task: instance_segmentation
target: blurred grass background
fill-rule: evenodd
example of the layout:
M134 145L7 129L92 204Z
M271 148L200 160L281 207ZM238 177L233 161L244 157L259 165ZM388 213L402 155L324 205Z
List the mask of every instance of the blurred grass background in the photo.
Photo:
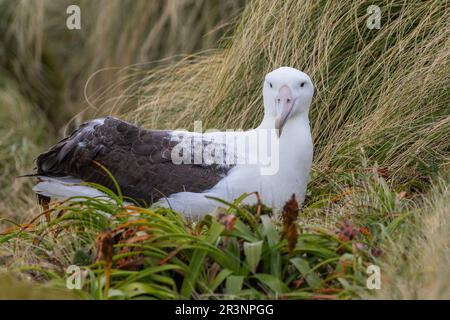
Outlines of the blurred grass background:
M88 1L0 0L0 217L22 221L39 211L28 179L14 179L18 175L32 172L36 155L86 118L112 114L151 128L191 128L194 120L203 120L204 128L252 128L262 117L261 83L265 73L282 65L290 65L310 74L317 89L311 110L311 122L315 147L314 166L304 218L329 229L343 217L363 223L382 222L405 213L412 217L396 238L385 243L394 253L387 259L380 297L413 298L449 298L450 280L448 273L442 272L450 258L448 246L450 239L448 205L450 130L450 9L447 1L358 1L182 0L150 1L136 0ZM72 32L65 27L66 9L69 4L79 4L82 14L82 30ZM366 28L367 7L375 3L381 7L381 30Z
M180 60L180 56L219 47L221 39L231 33L231 26L243 8L245 0L168 0L148 1L144 0L56 1L37 0L29 1L18 1L0 0L0 161L0 170L2 177L0 184L0 209L4 217L24 218L27 212L36 212L35 200L30 191L30 179L14 179L18 175L32 172L34 165L33 161L37 154L63 136L69 130L94 114L93 109L87 109L85 86L92 74L99 70L112 69L99 74L91 79L88 86L96 91L115 86L111 95L116 95L124 86L116 86L114 72L131 65L144 64L146 69ZM66 28L66 7L75 3L81 7L82 29L73 31ZM72 125L66 126L70 119ZM127 76L121 71L122 78Z

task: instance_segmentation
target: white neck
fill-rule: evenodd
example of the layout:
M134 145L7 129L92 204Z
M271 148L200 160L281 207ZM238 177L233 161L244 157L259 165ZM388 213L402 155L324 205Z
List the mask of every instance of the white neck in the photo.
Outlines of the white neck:
M286 146L289 148L295 147L298 143L303 144L305 139L311 139L310 126L309 121L309 117L307 112L303 112L295 116L296 117L292 119L288 119L282 131L282 134L280 138L280 146ZM270 130L275 129L275 117L269 115L265 115L259 126L255 130Z
M312 152L313 148L309 122L309 118L307 112L297 114L287 121L283 129L279 142L279 174L283 176L295 174L301 172L303 166L310 166L312 158ZM260 125L255 130L271 130L275 128L275 118L270 116L265 116ZM268 143L272 143L269 140Z

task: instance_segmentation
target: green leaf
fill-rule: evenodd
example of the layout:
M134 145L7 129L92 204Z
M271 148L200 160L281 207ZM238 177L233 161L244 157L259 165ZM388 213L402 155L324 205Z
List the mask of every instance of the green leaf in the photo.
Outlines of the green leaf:
M307 283L310 287L314 289L319 288L321 284L321 280L311 269L308 262L305 259L301 258L294 258L290 260L293 264L298 270L305 279Z
M209 288L212 293L214 293L214 292L225 279L232 274L232 271L228 269L224 269L219 272L219 273L211 282L209 285Z
M267 239L270 247L276 246L280 241L280 237L278 232L275 227L270 217L266 215L261 215L261 220L263 224L263 234Z
M230 295L237 295L241 292L243 284L244 278L243 276L231 276L226 279L226 283L225 292Z
M115 300L121 300L126 298L126 294L121 290L113 289L109 289L108 292L108 299Z
M277 294L281 294L289 292L289 287L278 278L272 275L268 274L257 274L253 276L270 289L273 293Z
M96 299L101 299L102 297L102 291L100 286L99 283L100 282L98 278L97 278L95 274L92 270L88 270L89 278L89 284L90 294Z
M252 242L254 243L246 242L244 244L244 251L246 259L246 261L251 271L255 274L256 270L261 258L262 249L263 245L263 241L259 241L257 242Z
M20 234L20 231L16 231L18 232L12 232L5 235L1 237L0 238L0 244L7 242L11 239L15 238L16 237Z
M123 197L121 189L117 181L114 177L112 173L103 165L100 163L96 161L93 162L105 171L112 181L116 189L118 198L119 198L118 204L120 204L120 206L123 206Z
M196 285L196 282L201 270L203 269L204 264L204 260L206 256L207 252L201 249L196 249L193 254L192 258L183 281L181 291L181 296L186 299L190 299L193 291ZM207 244L215 244L220 236L223 230L224 230L224 226L216 221L213 221L209 230L206 240Z
M245 224L242 220L238 219L237 220L232 231L227 233L231 236L244 239L245 240L249 242L255 242L261 239L260 237L255 236L255 235L248 226L249 225Z
M263 224L263 233L267 240L269 246L270 256L270 273L274 275L279 278L281 277L281 255L278 246L280 243L280 238L279 234L274 225L270 217L265 215L261 216L261 220Z
M150 267L145 269L130 276L124 281L119 284L121 286L126 285L130 283L147 277L161 272L172 270L179 270L183 269L180 266L171 264L165 264L165 265Z
M127 294L128 297L131 298L141 295L150 295L155 297L159 299L173 299L177 298L177 295L166 288L162 286L160 286L153 284L135 282L126 285L120 288L120 290Z
M228 257L224 260L225 264L222 266L233 271L236 275L240 274L241 268L240 246L237 238L230 238L228 242L227 249L225 252L227 256Z
M297 299L307 299L309 300L313 298L314 294L314 293L309 292L300 290L296 290L285 294L284 296L288 298Z

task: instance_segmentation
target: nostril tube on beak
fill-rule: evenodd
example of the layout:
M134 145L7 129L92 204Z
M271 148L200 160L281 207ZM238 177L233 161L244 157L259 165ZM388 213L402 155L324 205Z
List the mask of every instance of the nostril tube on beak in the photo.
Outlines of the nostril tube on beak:
M292 110L293 106L293 98L291 90L286 84L279 89L278 94L276 98L277 104L277 111L276 109L277 115L275 121L275 129L278 129L279 136L281 136L282 130Z

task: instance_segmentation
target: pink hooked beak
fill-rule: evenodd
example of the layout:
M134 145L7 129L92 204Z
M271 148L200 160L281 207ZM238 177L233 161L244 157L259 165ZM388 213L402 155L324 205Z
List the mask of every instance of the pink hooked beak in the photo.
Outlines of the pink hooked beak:
M283 85L279 90L278 94L275 99L276 105L276 112L277 114L275 122L275 127L278 131L278 136L281 137L282 131L287 119L291 112L294 105L294 101L291 89L287 85Z

